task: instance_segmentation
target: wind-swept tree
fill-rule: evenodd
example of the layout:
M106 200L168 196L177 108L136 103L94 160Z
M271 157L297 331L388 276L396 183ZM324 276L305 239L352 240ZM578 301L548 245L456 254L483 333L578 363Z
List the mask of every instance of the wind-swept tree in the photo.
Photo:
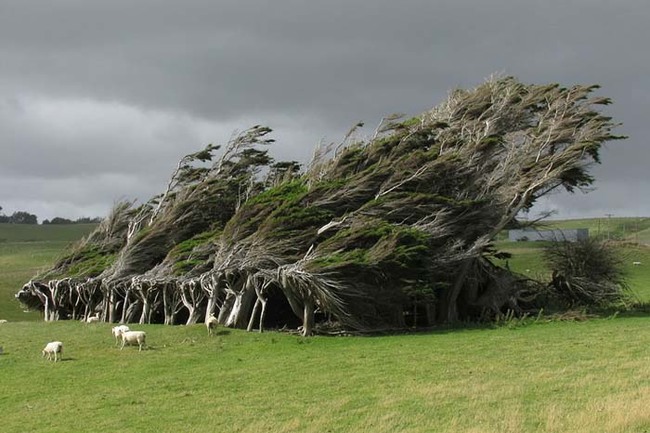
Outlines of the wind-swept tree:
M452 91L443 103L411 120L392 115L382 120L370 139L359 139L357 123L340 144L319 147L304 173L296 162L273 162L263 147L271 142L270 129L258 126L234 136L213 164L215 145L181 159L164 193L138 208L126 211L128 227L109 263L96 278L118 282L124 290L114 297L117 306L123 297L122 317L134 318L139 310L141 322L160 317L169 323L177 310L185 308L188 324L217 312L220 323L231 326L262 329L275 310L287 311L301 322L303 335L312 334L318 322L336 323L346 329L367 330L413 326L475 318L489 310L496 314L504 308L517 308L524 291L531 298L529 281L493 264L493 242L499 232L518 223L516 215L559 187L571 192L591 186L590 165L599 162L599 151L604 142L623 138L612 133L617 124L598 110L610 100L593 94L598 86L526 85L511 77L491 78L474 89ZM55 273L58 278L80 268L75 255ZM107 237L94 233L83 247L87 251L104 244Z

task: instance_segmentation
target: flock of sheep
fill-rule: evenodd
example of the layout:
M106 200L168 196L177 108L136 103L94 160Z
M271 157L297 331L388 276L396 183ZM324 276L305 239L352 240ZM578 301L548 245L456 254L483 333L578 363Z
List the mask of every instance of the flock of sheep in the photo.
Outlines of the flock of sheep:
M119 325L112 328L111 331L117 345L121 342L120 351L127 345L133 345L137 344L139 347L138 351L141 351L146 344L146 333L143 331L138 331L130 330L129 326L125 325ZM46 344L42 351L42 357L55 362L62 360L63 348L63 343L60 341L53 341ZM216 316L210 316L205 322L206 327L209 335L213 335L218 323ZM90 317L86 319L87 324L99 321L98 317ZM6 322L6 319L1 322Z
M126 344L133 345L138 344L140 352L145 345L146 341L146 333L143 331L132 331L127 325L120 325L112 328L111 331L118 345L121 339L121 345L120 350L122 350ZM44 357L55 362L62 359L63 347L63 343L60 341L53 341L46 344L42 351L42 357ZM90 318L86 321L91 323L95 321Z

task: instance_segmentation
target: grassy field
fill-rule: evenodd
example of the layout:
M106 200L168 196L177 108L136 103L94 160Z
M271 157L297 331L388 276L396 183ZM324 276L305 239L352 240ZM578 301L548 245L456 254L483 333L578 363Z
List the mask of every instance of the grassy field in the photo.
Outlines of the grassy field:
M0 357L0 409L3 433L101 431L138 432L449 432L559 432L642 432L650 430L650 321L648 317L626 317L574 322L541 322L509 328L460 329L412 335L373 337L300 337L272 332L260 334L220 329L217 335L209 338L203 326L169 327L162 325L138 326L147 332L150 349L138 352L137 347L115 348L108 324L85 324L76 322L36 323L8 323L0 325L0 343L6 350ZM63 361L56 364L41 358L40 351L46 342L57 338L65 343Z
M541 229L551 228L566 229L570 229L585 228L589 229L590 236L603 238L603 239L636 241L648 244L648 235L650 232L650 218L618 218L613 217L609 218L601 218L566 220L551 220L544 223Z
M0 244L7 243L37 243L41 242L48 243L61 243L65 245L75 241L92 231L98 224L81 224L59 225L39 225L17 224L8 224L0 223Z
M67 321L43 323L36 314L24 314L13 298L14 292L40 268L51 263L66 245L92 228L67 226L38 228L38 232L11 232L12 226L0 227L0 316L11 321L0 325L0 414L1 433L103 431L136 432L413 432L471 433L496 432L621 432L650 432L650 315L632 312L586 321L550 321L544 318L509 321L498 327L464 327L417 334L373 337L313 337L306 339L291 334L272 332L261 334L221 328L216 336L208 337L204 326L135 325L147 332L149 349L139 353L136 346L118 350L110 333L111 324L88 324ZM631 283L649 301L648 247L629 245L624 250ZM514 253L509 266L530 273L547 272L539 260L540 243L502 243L498 246ZM40 350L51 340L64 341L63 361L56 364L41 358ZM631 261L641 261L643 266L632 266Z
M14 295L21 287L42 269L50 266L68 245L92 231L96 225L90 224L60 225L44 225L0 224L0 319L13 320L37 320L40 316L36 313L24 313L19 303L15 300Z
M560 221L550 221L544 224L540 229L565 229L588 228L590 235L615 242L619 247L620 257L624 264L627 281L634 296L641 302L650 302L650 218L603 218L599 219L587 219ZM510 252L514 255L508 262L511 269L526 275L548 279L550 272L546 267L541 257L545 242L508 242L506 236L502 236L496 245L499 250ZM641 266L634 266L632 262L640 262ZM505 261L500 261L500 265L505 265Z

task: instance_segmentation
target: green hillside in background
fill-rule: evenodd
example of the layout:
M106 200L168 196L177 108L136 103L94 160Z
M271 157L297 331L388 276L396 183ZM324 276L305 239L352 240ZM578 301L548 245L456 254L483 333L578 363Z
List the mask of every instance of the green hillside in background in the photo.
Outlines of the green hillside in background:
M42 269L51 266L60 255L73 243L93 231L97 224L43 225L13 224L0 224L0 319L13 320L36 320L40 318L38 313L31 312L25 313L18 302L14 299L14 294L28 281Z
M561 220L552 220L541 223L536 226L538 230L561 229L574 229L585 228L589 230L589 237L611 241L618 249L624 265L630 287L633 292L641 302L650 302L650 218L644 217L604 217L600 218ZM542 250L547 243L542 241L534 242L512 242L508 241L507 233L503 233L496 245L499 250L510 252L513 256L508 262L509 267L513 270L532 277L548 277L549 273L542 259ZM640 265L634 265L633 262L640 262ZM500 264L505 265L504 259Z

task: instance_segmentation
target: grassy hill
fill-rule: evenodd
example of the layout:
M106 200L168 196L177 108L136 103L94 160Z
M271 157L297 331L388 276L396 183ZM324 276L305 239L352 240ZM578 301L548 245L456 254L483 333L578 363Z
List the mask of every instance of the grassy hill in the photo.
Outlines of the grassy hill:
M628 282L635 295L643 302L650 302L650 218L596 218L592 219L560 220L548 221L537 228L541 230L550 229L565 229L588 228L590 236L612 241L617 247L625 267ZM550 273L541 259L545 242L509 242L505 233L496 244L498 249L512 253L514 257L508 261L510 268L516 271L527 275L548 277ZM636 266L632 263L640 261L641 265ZM504 265L505 261L500 262Z
M637 242L650 245L650 218L641 217L619 218L612 217L608 218L576 219L574 220L553 220L543 223L540 228L561 228L568 229L585 228L589 229L590 236L604 239L617 240L637 241Z
M51 265L67 246L91 232L96 226L95 224L55 225L38 225L0 224L0 319L15 320L35 320L39 318L38 313L24 313L19 303L14 299L14 295L24 283L30 279L42 269Z
M0 223L0 244L13 243L62 243L66 245L79 239L94 230L97 224L79 224L57 225L10 224Z

